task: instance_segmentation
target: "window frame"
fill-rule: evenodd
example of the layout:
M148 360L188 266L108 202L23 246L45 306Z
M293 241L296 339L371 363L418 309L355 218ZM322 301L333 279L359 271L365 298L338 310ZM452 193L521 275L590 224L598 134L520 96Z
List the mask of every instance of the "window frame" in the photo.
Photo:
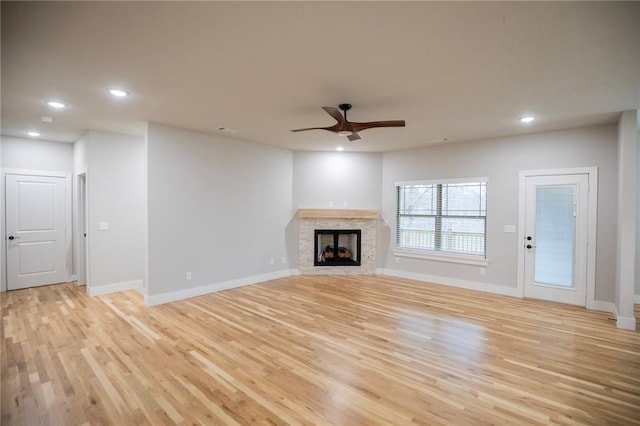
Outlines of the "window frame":
M488 265L487 252L487 200L485 200L485 216L442 215L442 189L444 185L455 184L478 184L483 183L488 186L488 177L470 177L468 178L441 179L410 181L399 181L394 183L396 201L395 238L393 253L395 257L405 257L475 265L484 266ZM437 234L439 228L441 236L442 230L442 218L478 219L481 218L484 220L484 254L457 253L438 249L399 247L399 238L400 218L408 215L400 215L400 188L404 186L414 186L416 185L425 185L436 186L438 190L436 202L436 215L420 215L420 217L432 217L436 221L435 226L435 231ZM441 243L442 238L435 238L435 240Z

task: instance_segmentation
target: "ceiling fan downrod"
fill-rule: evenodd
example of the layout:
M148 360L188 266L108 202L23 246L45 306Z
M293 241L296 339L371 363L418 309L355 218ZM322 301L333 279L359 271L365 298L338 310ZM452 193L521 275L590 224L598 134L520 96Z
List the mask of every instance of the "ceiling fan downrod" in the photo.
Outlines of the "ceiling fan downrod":
M349 121L347 119L347 111L351 109L352 107L352 105L347 103L341 103L343 104L339 104L339 108L343 111L344 115L345 121Z

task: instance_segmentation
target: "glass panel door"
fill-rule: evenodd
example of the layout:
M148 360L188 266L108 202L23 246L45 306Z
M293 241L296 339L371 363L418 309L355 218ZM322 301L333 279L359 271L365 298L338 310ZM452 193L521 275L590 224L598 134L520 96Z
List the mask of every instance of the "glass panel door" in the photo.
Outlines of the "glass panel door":
M526 176L525 204L524 251L523 255L524 265L524 296L584 306L586 302L586 290L588 214L588 174L568 174L565 175Z

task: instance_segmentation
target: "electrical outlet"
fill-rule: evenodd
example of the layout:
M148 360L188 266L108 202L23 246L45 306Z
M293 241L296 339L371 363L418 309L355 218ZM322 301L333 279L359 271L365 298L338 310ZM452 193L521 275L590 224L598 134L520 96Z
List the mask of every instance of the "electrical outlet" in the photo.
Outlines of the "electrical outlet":
M348 207L348 203L349 202L345 201L343 203L343 208L347 208Z
M480 275L486 275L486 268L482 267L481 266L479 273L480 271Z
M270 260L270 265L275 265L275 260L276 259L272 258Z
M186 280L191 280L192 278L192 273L190 272L186 272Z
M394 259L396 264L399 264L400 263L400 259L399 257L395 257Z
M286 264L287 260L286 257L282 257L282 263L285 264Z

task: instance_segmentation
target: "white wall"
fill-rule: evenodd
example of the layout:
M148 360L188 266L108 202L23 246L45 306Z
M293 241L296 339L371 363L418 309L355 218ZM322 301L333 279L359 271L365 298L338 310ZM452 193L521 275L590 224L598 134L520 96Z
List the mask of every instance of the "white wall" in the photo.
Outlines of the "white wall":
M298 209L307 208L332 208L365 209L381 211L382 207L382 153L321 152L298 151L293 154L293 215ZM382 221L377 221L377 240L376 267L382 267L386 252L380 250L388 244L388 227L383 226ZM288 228L287 236L290 247L290 257L298 259L298 219L294 217Z
M4 212L5 208L4 203L4 185L0 185L0 260L0 306L4 306L3 299L5 297L6 285L6 276L5 272L6 264L6 259L4 253L5 239ZM2 137L0 137L0 167L3 159L2 150L3 144ZM0 332L0 338L4 339L4 326ZM1 389L0 391L0 398L1 396Z
M98 131L88 131L74 145L74 183L77 187L77 175L86 172L87 180L88 217L87 218L89 263L88 292L94 295L138 286L143 282L145 271L146 212L145 163L145 147L144 138ZM100 222L106 222L109 226L109 230L99 230ZM73 229L79 230L76 222Z
M638 173L636 185L637 196L636 219L636 258L635 263L636 267L635 272L635 296L634 301L636 304L640 304L640 109L635 112L637 112L637 122L638 126L637 133L637 141L639 145L637 151L637 169Z
M307 208L340 208L381 210L382 202L381 192L382 176L382 153L317 152L299 151L294 153L293 161L293 199L294 209Z
M426 274L452 280L463 280L478 284L479 288L486 284L508 288L515 288L517 284L517 255L518 233L504 233L504 225L518 225L518 175L520 170L597 166L599 170L598 240L596 272L596 300L613 301L615 276L616 194L617 181L616 173L616 126L610 125L554 132L451 144L446 144L412 150L384 153L383 158L383 214L390 227L392 235L396 232L394 220L396 204L394 183L398 181L428 179L474 177L488 176L487 205L487 257L490 263L486 268L486 275L480 275L479 267L418 259L400 258L397 265L392 254L393 242L389 243L386 252L386 267L409 274Z
M636 226L638 219L637 203L638 183L638 111L630 110L622 113L618 123L618 183L617 187L618 195L616 264L615 301L618 327L624 328L635 329L634 308L633 302L634 294L636 266Z
M33 171L59 172L71 174L73 169L73 145L68 143L56 142L38 139L29 139L1 135L1 160L0 164L3 169L19 169ZM3 292L6 288L6 259L4 255L4 238L5 230L4 221L0 221L0 238L3 242L0 254L1 288ZM0 191L2 216L4 214L4 182ZM69 266L73 262L69 261Z
M6 136L2 136L2 168L9 168L42 171L53 171L71 173L73 168L73 145L69 143L57 142L35 139L29 139Z
M278 271L289 271L289 258L283 264L282 257L287 256L286 231L292 213L292 153L287 150L236 140L202 134L149 122L147 131L148 203L148 303L154 304L202 293L237 284L239 280L247 284L252 277L265 278L276 276ZM186 280L186 272L192 272L192 280ZM273 257L275 265L269 264Z

